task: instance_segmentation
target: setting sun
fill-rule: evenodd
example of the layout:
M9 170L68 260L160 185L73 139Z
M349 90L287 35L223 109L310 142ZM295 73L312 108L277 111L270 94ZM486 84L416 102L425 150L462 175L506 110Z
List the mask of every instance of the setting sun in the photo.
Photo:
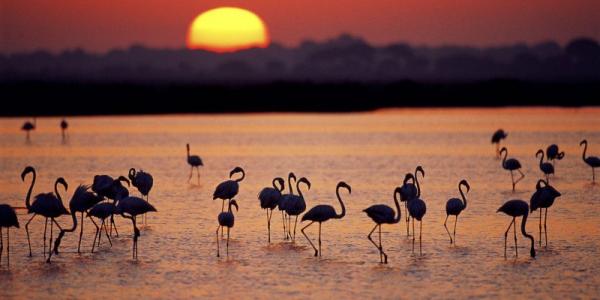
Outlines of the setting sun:
M269 43L269 38L266 26L259 16L250 11L241 8L229 7L220 7L203 12L194 19L189 28L187 39L187 47L190 49L199 49L208 50L216 52L229 52L256 47L261 48L267 47Z

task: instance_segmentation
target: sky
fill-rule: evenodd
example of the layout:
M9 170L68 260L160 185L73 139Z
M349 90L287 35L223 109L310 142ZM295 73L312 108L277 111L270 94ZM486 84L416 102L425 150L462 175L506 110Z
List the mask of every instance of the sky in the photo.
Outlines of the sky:
M361 37L374 44L379 45L400 41L420 45L435 45L452 44L483 46L513 44L518 42L535 43L552 39L564 43L575 37L586 36L600 40L600 0L594 0L394 0L256 0L234 1L202 0L123 0L116 1L92 0L0 0L0 53L10 53L43 49L55 52L66 49L81 48L91 52L105 52L114 48L126 48L135 43L158 48L185 48L186 30L196 15L208 9L221 6L235 6L248 9L259 15L266 23L271 36L271 40L289 46L298 45L301 41L309 39L318 41L336 37L342 33L349 33Z

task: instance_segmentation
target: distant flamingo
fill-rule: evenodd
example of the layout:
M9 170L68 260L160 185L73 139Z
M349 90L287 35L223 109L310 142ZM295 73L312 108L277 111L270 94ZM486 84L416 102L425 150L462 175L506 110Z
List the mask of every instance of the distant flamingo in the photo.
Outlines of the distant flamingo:
M586 141L585 139L580 142L580 146L584 145L584 148L582 156L583 161L587 164L592 168L593 178L593 184L595 181L595 168L600 167L600 158L599 158L595 156L590 156L586 158L586 153L588 145L587 139Z
M258 196L260 203L261 208L265 209L267 213L268 240L270 244L270 229L271 219L273 211L279 204L281 197L281 193L284 189L284 180L279 177L273 179L272 183L273 187L266 187L262 189ZM277 183L279 183L279 187L277 187ZM269 214L269 210L272 212Z
M80 251L82 236L83 235L84 213L103 200L103 197L97 195L89 191L90 186L80 185L75 191L69 203L69 209L70 209L73 222L73 226L69 229L62 229L59 234L55 242L54 249L54 253L58 255L58 250L62 239L66 232L74 232L78 226L76 215L77 211L81 213L81 221L79 239L77 253L81 253Z
M52 255L53 223L62 231L61 226L54 219L63 215L68 215L69 213L62 203L62 199L58 190L58 184L62 184L66 191L68 189L68 185L64 178L60 177L55 181L54 188L54 193L37 194L32 204L28 206L28 212L34 214L30 220L26 224L26 231L29 239L28 225L38 214L50 220L50 227L49 254L46 262L49 263ZM44 235L44 248L45 246L45 233ZM30 255L31 257L31 250Z
M129 171L128 176L133 186L136 187L142 196L143 199L145 195L146 201L150 202L149 201L149 193L153 186L153 178L151 174L143 171L144 170L136 171L133 167ZM145 215L143 215L143 222L146 223Z
M399 222L401 218L401 210L400 205L398 201L397 194L401 193L401 188L397 187L394 192L394 202L396 207L397 215L392 208L388 206L383 204L373 205L364 210L363 210L376 224L367 236L368 238L378 250L380 254L380 263L388 264L388 256L384 251L382 246L381 231L381 224L395 224ZM379 227L379 245L376 244L371 237L372 233Z
M502 129L498 129L493 135L491 139L491 143L494 144L496 144L496 157L499 158L500 158L500 154L499 147L501 140L505 139L506 138L508 134Z
M295 241L295 236L298 216L303 213L306 209L306 203L304 199L303 195L299 187L301 183L305 183L310 191L311 183L305 177L301 177L296 183L296 189L299 195L293 195L287 202L285 206L285 210L288 216L288 233L293 241ZM295 221L293 234L292 236L291 229L291 217L295 215Z
M110 245L112 246L112 242L108 230L106 223L106 218L113 218L114 215L119 213L119 212L114 202L103 202L95 205L88 211L87 215L90 219L96 228L96 229L91 252L93 253L96 246L100 247L101 238L102 232L103 227ZM93 220L93 217L99 218L101 222L100 226ZM97 239L97 244L95 243Z
M549 176L550 174L554 174L554 168L552 164L547 162L544 162L544 151L540 148L536 153L536 159L539 155L540 156L539 169L545 174L546 180L548 183L549 181Z
M546 181L540 179L536 185L536 190L533 194L530 200L530 213L540 208L539 231L539 244L541 247L542 239L542 211L545 207L544 225L544 229L546 244L546 248L548 243L547 232L547 218L548 208L552 206L556 198L561 196L561 193L557 191L554 187L550 186ZM544 182L544 187L540 186Z
M66 130L67 130L69 125L65 118L63 118L60 124L62 136L62 140L65 141L67 137Z
M219 228L227 227L227 233L226 252L227 257L228 255L228 248L230 236L230 230L234 225L235 218L231 209L232 206L235 206L237 212L239 209L238 205L235 199L230 199L228 206L228 212L221 212L218 216L218 221L219 225L216 230L217 250L217 257L221 256L220 255L219 236Z
M7 266L10 266L10 227L20 228L17 216L14 209L10 206L6 204L0 204L0 267L2 262L3 242L2 228L6 228L7 234Z
M506 259L507 255L507 238L508 232L513 224L514 226L515 254L518 258L516 227L516 217L522 216L521 229L521 234L531 240L531 248L530 253L531 257L535 257L536 253L534 247L534 238L526 232L525 228L528 215L529 211L529 206L525 201L516 199L514 200L509 200L496 211L498 212L502 212L512 217L513 218L506 231L504 235L505 239L504 256Z
M282 196L279 202L278 207L282 214L282 219L284 235L284 240L286 240L290 238L286 229L286 215L285 210L288 202L292 201L294 195L293 190L292 180L293 178L295 183L297 180L295 174L291 171L288 176L288 180L289 192L288 194L282 194Z
M415 220L419 221L420 226L419 243L419 251L422 256L422 219L426 213L426 205L424 201L420 198L421 192L420 187L421 186L417 185L417 195L411 199L409 199L407 204L408 206L408 211L412 219L413 234L412 245L412 250L414 254L414 249L416 234L414 226Z
M322 256L321 245L321 224L331 219L341 219L345 216L346 212L345 206L340 196L339 191L340 188L346 188L351 195L351 187L345 182L342 181L337 184L336 191L336 195L341 207L341 213L337 214L335 210L332 206L328 205L319 205L315 206L309 210L306 214L304 214L301 220L303 222L306 220L311 221L310 223L301 229L302 234L304 235L315 251L315 256ZM319 226L319 235L318 239L319 249L316 248L310 239L306 234L304 230L313 224L314 222L318 222Z
M189 142L187 145L186 143L187 151L187 161L188 163L191 167L190 171L190 175L188 179L188 183L191 179L193 174L193 170L195 167L197 171L197 175L198 185L200 181L199 167L204 165L203 164L202 160L199 156L195 155L190 155L190 147Z
M556 160L561 160L563 159L565 154L564 151L559 152L559 148L558 145L554 144L551 145L546 148L546 156L548 160L552 161L553 166L555 161Z
M138 255L137 254L138 251L137 244L138 237L140 236L140 232L136 225L136 216L144 214L150 212L156 212L157 210L150 204L146 201L140 198L136 197L129 196L118 200L117 207L118 212L120 213L122 217L132 220L133 230L134 228L132 252L133 259L137 259Z
M405 210L407 230L407 236L409 236L409 228L410 216L408 212L407 204L410 199L416 197L419 186L418 177L418 173L421 173L421 177L425 177L425 172L422 166L417 166L415 170L414 175L407 173L404 179L403 184L400 191L400 196L401 196L400 200L405 203ZM412 183L408 183L409 180L412 180Z
M466 209L467 205L467 200L465 196L465 192L462 191L462 186L466 186L466 193L470 192L470 186L467 181L463 179L459 182L458 187L459 191L461 195L462 199L454 198L449 199L446 204L446 210L447 216L444 222L444 226L449 236L451 244L456 242L456 226L459 214ZM454 241L446 225L449 215L453 215L456 217L455 220L454 229L453 231Z
M26 132L26 140L29 141L30 139L30 131L35 130L36 126L36 119L34 116L33 121L33 123L29 121L26 121L22 126L21 130L27 131Z
M520 169L521 165L519 161L513 158L507 159L507 156L508 152L506 147L503 147L500 151L501 154L504 153L504 156L502 162L502 166L505 170L509 170L511 174L512 186L512 190L514 193L516 184L524 178L525 176ZM515 170L519 172L521 176L516 182L514 179L513 171L515 171Z

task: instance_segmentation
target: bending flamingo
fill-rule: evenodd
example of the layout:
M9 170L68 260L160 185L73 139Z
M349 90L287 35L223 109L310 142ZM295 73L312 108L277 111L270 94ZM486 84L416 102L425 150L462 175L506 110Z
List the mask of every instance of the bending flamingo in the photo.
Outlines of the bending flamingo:
M513 224L514 226L515 254L518 258L517 242L516 229L516 217L522 216L521 229L522 235L531 240L531 248L530 253L531 257L535 257L536 253L534 247L534 238L526 232L525 228L528 215L529 211L529 206L525 201L516 199L514 200L509 200L496 211L498 212L502 212L512 217L513 218L506 231L505 230L504 239L505 240L504 247L504 253L505 259L507 256L507 238L508 232Z
M491 139L491 143L496 145L496 157L499 158L500 158L500 154L499 147L501 140L505 139L506 138L508 134L502 129L498 129L493 135Z
M506 170L510 171L512 183L512 190L514 193L516 184L524 178L525 176L520 169L521 169L521 165L519 161L513 158L507 159L507 156L508 152L506 147L503 147L500 151L501 154L504 153L504 156L502 162L502 167ZM514 178L513 171L516 171L515 170L519 172L521 176L520 178L515 181Z
M599 158L595 156L590 156L586 157L586 153L588 145L587 139L586 141L585 139L580 142L580 146L584 145L584 148L582 156L583 161L587 164L592 168L593 180L593 184L595 181L595 168L600 167L600 158Z
M2 265L3 239L2 228L6 228L7 234L7 245L6 249L7 253L7 266L10 266L10 227L20 228L16 213L14 209L10 206L6 204L0 204L0 266Z
M260 200L260 204L261 208L265 209L267 213L268 242L270 243L270 227L273 210L277 207L282 196L281 193L284 189L284 180L279 177L273 179L272 183L273 187L266 187L259 193L258 198ZM277 183L279 183L279 187L277 187ZM269 214L269 210L272 212Z
M341 207L341 213L337 214L335 210L332 206L328 205L318 205L312 208L305 214L303 216L301 220L303 222L306 220L311 221L310 223L301 229L302 234L304 235L315 251L315 256L322 256L321 245L321 224L331 219L340 219L344 217L346 213L345 206L340 196L339 191L342 187L348 190L349 194L351 194L351 187L345 182L342 181L337 184L336 191L336 195ZM319 249L316 248L306 233L303 231L315 222L318 222L319 226L319 235L318 239Z
M203 164L202 159L197 155L190 155L190 147L189 142L187 145L186 143L187 153L187 161L188 163L191 167L190 171L190 175L188 179L188 183L191 179L193 174L193 169L196 168L197 172L197 179L199 184L200 180L199 167L204 165Z
M392 208L388 206L383 204L373 205L364 210L363 210L376 224L370 232L367 237L374 246L378 249L380 256L380 263L388 264L388 256L384 251L382 246L381 231L381 224L395 224L399 222L401 218L401 210L400 205L398 201L397 195L401 192L401 188L397 187L394 192L393 198L396 207L397 215ZM376 244L371 237L372 233L379 227L379 245Z
M296 183L296 189L299 195L294 195L289 199L285 205L285 210L288 216L288 233L293 241L295 241L295 236L298 216L303 213L306 209L306 203L302 193L299 187L301 183L305 183L310 191L311 183L305 177L301 177ZM293 234L292 236L291 229L291 217L295 215L295 221Z
M548 208L552 206L556 198L561 196L561 193L557 191L554 187L550 186L546 181L540 179L536 185L536 191L532 195L530 202L530 213L540 208L539 231L539 244L541 247L542 239L542 211L545 207L544 226L544 230L546 243L545 246L547 247L548 242L547 231L547 218ZM541 187L542 182L545 186Z
M546 148L546 156L548 160L552 161L553 165L554 165L555 160L561 160L563 159L565 154L564 151L559 151L559 149L558 145L554 144L551 145Z
M119 212L114 202L103 202L97 204L90 209L87 214L90 219L96 228L96 229L91 252L94 252L95 247L100 247L101 238L102 232L103 227L107 238L112 248L112 243L108 229L106 223L106 218L113 218L114 215L119 213ZM94 216L100 220L100 227L93 219Z
M554 174L554 168L552 164L547 162L544 162L544 151L540 148L536 153L536 159L539 155L540 156L539 169L545 174L546 180L548 183L549 181L549 176L550 174Z
M235 218L231 209L232 206L235 206L236 210L240 210L239 209L238 205L235 199L230 199L228 206L228 212L221 212L218 216L218 221L219 225L216 230L217 250L217 257L221 256L220 255L219 236L218 231L219 233L219 228L227 227L227 232L226 253L228 257L228 249L230 234L230 230L234 225Z
M444 222L444 226L449 236L451 245L453 242L455 245L456 237L456 228L458 217L461 212L466 209L467 205L467 199L462 189L462 185L466 187L466 193L470 192L470 186L467 181L463 179L459 182L458 187L462 200L457 198L452 198L447 201L446 206L446 210L447 216ZM453 231L454 241L446 225L449 215L453 215L456 217L455 220L454 229Z
M117 209L121 216L125 218L130 219L132 222L134 232L133 236L133 240L132 253L133 259L137 259L138 255L137 254L138 250L137 245L138 237L140 236L140 232L136 225L136 216L144 214L150 212L156 212L157 210L150 204L146 201L140 198L136 197L129 196L118 200Z

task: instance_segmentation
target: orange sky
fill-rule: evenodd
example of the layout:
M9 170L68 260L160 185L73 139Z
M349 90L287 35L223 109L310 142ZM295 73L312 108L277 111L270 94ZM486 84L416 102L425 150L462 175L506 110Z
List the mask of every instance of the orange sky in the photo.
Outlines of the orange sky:
M493 45L523 41L531 43L549 39L553 39L563 43L573 37L586 35L600 40L600 0L504 0L500 1L484 0L327 0L256 0L234 1L202 0L120 0L116 1L92 0L0 0L0 51L5 53L42 48L55 51L67 48L81 47L94 52L102 52L115 47L126 47L134 43L140 43L148 46L176 48L184 47L187 28L194 16L207 9L224 5L244 7L255 12L263 18L268 25L272 40L287 45L295 45L305 39L323 40L345 32L361 36L376 44L398 41L431 45L448 44Z

